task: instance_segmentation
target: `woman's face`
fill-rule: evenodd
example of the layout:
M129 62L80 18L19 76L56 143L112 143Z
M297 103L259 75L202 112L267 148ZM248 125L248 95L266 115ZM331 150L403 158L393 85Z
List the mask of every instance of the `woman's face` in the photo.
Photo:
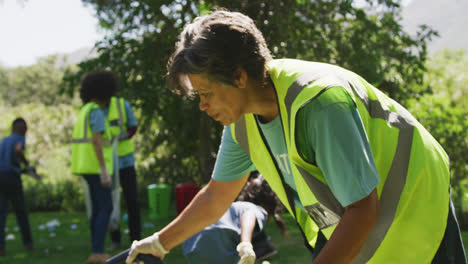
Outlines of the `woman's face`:
M198 94L200 99L199 106L201 110L206 112L210 117L226 126L235 122L244 114L243 111L246 102L244 93L242 88L232 86L216 81L211 81L205 74L187 74L193 90Z

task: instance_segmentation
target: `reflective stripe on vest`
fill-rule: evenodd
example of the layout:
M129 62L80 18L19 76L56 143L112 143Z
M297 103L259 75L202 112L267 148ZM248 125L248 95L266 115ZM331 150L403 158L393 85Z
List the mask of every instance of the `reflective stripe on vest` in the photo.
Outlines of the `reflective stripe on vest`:
M124 98L112 97L109 106L108 118L110 123L112 134L113 136L117 136L119 141L118 146L118 153L119 157L125 156L134 152L134 146L132 142L129 138L127 132L127 118L126 113L124 109Z
M90 137L88 137L88 130L89 122L88 117L89 119L89 114L88 114L86 115L85 116L83 130L83 137L79 138L72 138L72 143L74 144L87 143L91 143L92 145L92 138ZM102 139L101 142L103 146L111 146L111 144L110 140L106 139ZM95 109L90 109L88 113L93 112L91 111Z
M445 229L449 197L448 193L449 183L448 157L436 140L402 107L353 73L335 66L291 60L277 60L272 62L269 69L274 84L287 147L300 200L311 216L320 227L326 227L330 223L321 221L331 216L321 207L326 207L339 218L344 212L342 207L335 198L327 185L323 174L316 164L310 164L301 156L295 136L295 125L298 111L304 106L329 88L337 86L344 88L356 105L366 130L381 181L377 189L380 201L380 210L377 222L367 239L358 256L354 259L353 263L423 263L430 262L442 239ZM253 115L247 114L232 126L233 136L249 155L259 171L269 164L262 161L264 153L257 150L265 141L254 136L258 128ZM402 240L408 242L414 239L411 252L394 254L401 245ZM301 69L314 69L313 74ZM416 242L423 240L425 244L421 245ZM254 140L259 142L249 142L251 136ZM345 76L346 81L337 76Z
M397 208L400 196L406 181L413 134L413 125L411 125L411 117L406 116L404 111L397 113L383 109L379 101L370 100L365 92L359 90L350 83L343 83L331 86L340 86L346 89L351 88L354 93L364 105L372 118L378 118L386 120L391 126L399 128L400 131L398 139L397 147L393 162L386 181L380 196L380 209L378 221L361 250L359 255L355 258L354 263L365 263L370 259L377 249L384 238L386 233L391 225ZM340 215L343 215L344 210L331 192L328 186L324 184L301 167L297 166L302 176L319 201L331 210ZM306 73L295 81L287 93L285 103L290 114L293 101L304 88L317 79L315 74L310 73ZM311 100L316 98L320 93ZM323 91L330 87L326 87Z
M94 103L88 103L81 108L78 120L76 122L73 130L72 147L72 173L80 175L87 174L99 174L101 169L95 153L89 121L90 112L100 107ZM106 119L105 130L102 139L102 150L105 162L105 165L108 172L112 172L113 168L112 153L112 146L110 140L110 134L108 121Z
M294 217L305 240L314 249L319 228L307 213L302 209L295 206L294 200L291 189L285 182L283 176L277 171L279 171L276 159L271 158L271 152L266 146L263 146L262 150L254 147L257 151L261 151L266 155L262 155L265 159L268 154L270 158L268 162L272 165L269 166L276 169L270 170L265 167L256 167L258 169L290 214ZM240 118L235 125L231 126L231 129L234 140L236 140L251 158L253 162L255 160L250 155L249 140L247 134L246 124L247 122L246 118L250 120L250 122L255 122L253 115L247 115ZM328 232L324 232L325 236L329 238L333 229ZM259 128L257 127L258 136L263 137ZM257 140L253 140L252 143L261 141L265 139L260 138ZM279 184L277 184L279 179Z

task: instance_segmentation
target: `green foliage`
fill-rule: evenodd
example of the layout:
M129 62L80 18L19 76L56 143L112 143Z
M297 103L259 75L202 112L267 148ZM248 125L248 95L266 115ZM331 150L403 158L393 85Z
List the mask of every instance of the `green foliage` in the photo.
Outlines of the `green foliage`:
M16 117L20 116L24 118L28 124L28 131L26 136L27 154L28 158L37 165L37 171L41 174L45 174L54 181L70 177L70 167L71 145L70 145L73 126L79 111L72 106L63 104L55 106L46 106L42 104L24 104L17 107L5 108L3 110L2 120L0 120L0 135L7 136L10 132L10 127L11 123Z
M430 87L436 95L450 99L452 105L468 110L468 54L463 50L453 50L447 49L435 54L427 63L428 71L424 79L424 85Z
M86 72L105 69L111 69L119 75L122 83L120 95L132 101L133 105L142 110L140 131L145 137L141 152L145 158L144 175L160 178L166 182L183 181L206 182L209 178L219 142L221 127L199 111L196 102L173 95L165 87L166 64L183 25L216 6L220 6L247 14L255 20L276 57L287 57L335 63L353 70L398 100L403 100L422 91L409 89L409 83L421 83L426 57L426 42L436 33L427 27L422 28L415 39L404 32L400 24L399 1L367 1L366 10L358 8L350 0L280 1L240 1L212 0L197 2L190 1L148 0L131 1L127 0L104 1L98 0L82 0L86 4L92 6L96 11L100 26L108 33L106 38L96 44L100 57L79 64L79 72L65 75L65 90L72 91L76 88L82 75Z
M352 0L316 0L314 1L270 1L257 5L247 4L247 1L218 1L219 5L246 13L256 21L275 55L279 57L288 57L332 63L342 66L351 70L362 76L375 86L389 94L394 99L401 101L413 96L417 92L405 88L410 83L421 83L424 70L424 64L427 55L426 42L437 33L428 27L422 27L414 39L402 30L399 1L369 1L365 9L355 7Z
M73 178L64 179L57 181L53 181L47 178L40 182L39 182L27 176L23 175L23 182L25 191L25 201L29 211L63 211L67 212L84 210L84 197L79 178L79 176L73 176Z
M439 142L448 154L450 158L451 173L452 197L458 212L462 212L463 201L466 189L468 170L468 157L466 154L468 147L468 134L465 132L468 131L468 110L457 107L454 107L449 97L442 97L438 95L427 95L417 99L413 99L409 101L409 109L424 126ZM463 225L468 227L468 219L461 219ZM462 213L457 216L461 217Z
M441 144L449 155L450 159L452 179L451 183L453 196L452 197L455 203L460 221L463 226L468 227L468 203L464 194L468 192L468 158L466 154L468 147L468 135L466 131L468 130L468 77L465 75L468 70L468 54L462 50L450 50L449 49L436 53L427 63L428 70L424 76L424 81L419 89L430 91L433 95L416 98L410 101L409 107L412 112Z
M28 131L26 135L26 155L29 161L36 166L37 172L43 176L43 182L32 181L28 176L22 175L25 182L25 195L27 203L30 209L35 210L75 210L83 206L83 202L80 185L76 176L72 176L70 171L71 145L70 145L73 126L78 113L77 109L72 106L63 104L50 106L38 103L34 104L25 104L15 107L0 107L0 111L3 113L0 122L0 138L9 135L11 131L10 127L11 123L16 117L21 116L25 119L28 124Z
M39 60L36 64L30 66L13 68L0 68L0 96L7 105L16 106L20 104L29 103L50 105L54 105L64 103L72 103L71 97L59 93L59 85L62 81L64 71L71 66L58 67L58 57L54 55Z

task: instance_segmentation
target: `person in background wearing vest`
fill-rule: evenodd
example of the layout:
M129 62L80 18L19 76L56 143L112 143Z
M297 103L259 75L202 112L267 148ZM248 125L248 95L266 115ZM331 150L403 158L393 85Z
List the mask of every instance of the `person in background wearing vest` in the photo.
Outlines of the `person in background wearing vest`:
M81 109L73 130L72 147L72 173L81 176L86 180L91 199L92 211L90 220L92 253L88 258L88 263L105 263L110 256L104 253L104 245L110 217L113 207L111 193L111 186L112 184L111 175L113 171L113 151L111 141L112 137L109 124L105 116L103 109L109 104L111 96L115 91L115 86L108 83L104 73L98 72L86 74L81 83L80 96L84 104Z
M200 109L225 126L212 178L178 217L154 235L133 243L127 263L131 263L137 253L151 253L162 258L173 248L218 219L227 209L238 194L247 180L249 172L256 168L263 176L301 228L311 247L321 232L328 240L312 263L467 263L453 206L450 201L450 182L449 159L442 147L408 111L356 74L335 65L290 59L273 59L264 38L252 19L240 13L217 10L198 18L184 27L168 64L168 81L172 89L179 93L198 94Z
M128 222L130 241L141 239L141 226L140 211L138 203L137 178L135 166L134 146L131 139L135 134L137 130L137 122L129 102L122 98L113 96L108 107L106 107L105 112L110 124L113 136L115 136L118 143L117 149L118 157L118 180L120 183L126 203L128 216ZM115 228L111 228L111 237L114 247L119 248L121 242L120 225L115 224ZM117 205L114 201L114 210ZM117 217L120 219L120 213Z
M104 110L111 127L111 132L117 143L117 163L118 163L115 180L119 182L124 195L127 207L130 241L139 240L141 237L141 228L140 211L138 203L137 182L137 177L135 168L134 145L130 139L134 136L137 130L137 121L130 105L125 99L114 96L112 96L109 104ZM119 225L120 213L120 207L118 211L116 207L120 205L120 188L116 183L117 189L113 192L114 204L114 209L111 221L110 231L113 248L120 248L121 240L120 223ZM117 78L109 73L108 82L115 83L117 88Z
M109 225L109 228L112 244L109 250L117 249L121 247L120 216L120 186L124 195L127 207L130 241L139 240L141 237L141 225L140 208L138 204L137 177L135 167L134 145L130 139L134 136L137 130L137 121L129 102L121 98L114 96L118 89L118 81L115 75L111 72L95 73L101 75L102 81L113 87L113 93L109 103L103 110L110 127L111 135L117 146L114 147L114 173L112 179L112 191L113 209ZM89 193L85 191L85 202L89 218L91 212L90 208L91 203Z
M0 256L5 256L5 229L8 204L8 200L11 200L21 232L23 244L27 251L33 251L33 244L28 217L25 204L24 197L23 187L21 179L21 164L24 165L24 171L39 180L40 178L35 172L35 168L30 165L24 154L26 146L25 141L25 137L27 130L27 124L23 118L16 118L12 124L12 134L4 139L0 142Z

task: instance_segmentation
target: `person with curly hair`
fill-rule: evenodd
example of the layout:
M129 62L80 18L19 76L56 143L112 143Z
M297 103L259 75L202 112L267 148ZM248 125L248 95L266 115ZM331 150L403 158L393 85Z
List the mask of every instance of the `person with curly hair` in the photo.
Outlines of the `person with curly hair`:
M80 96L84 104L81 109L73 130L72 143L72 160L71 164L72 174L79 175L87 182L91 200L91 215L90 220L92 253L88 259L88 263L93 264L103 263L111 256L104 253L104 245L110 217L113 209L111 190L112 183L111 176L113 173L113 150L111 142L112 137L108 120L105 117L103 110L109 103L111 97L115 92L117 88L117 82L114 75L110 72L94 72L86 75L81 82Z

